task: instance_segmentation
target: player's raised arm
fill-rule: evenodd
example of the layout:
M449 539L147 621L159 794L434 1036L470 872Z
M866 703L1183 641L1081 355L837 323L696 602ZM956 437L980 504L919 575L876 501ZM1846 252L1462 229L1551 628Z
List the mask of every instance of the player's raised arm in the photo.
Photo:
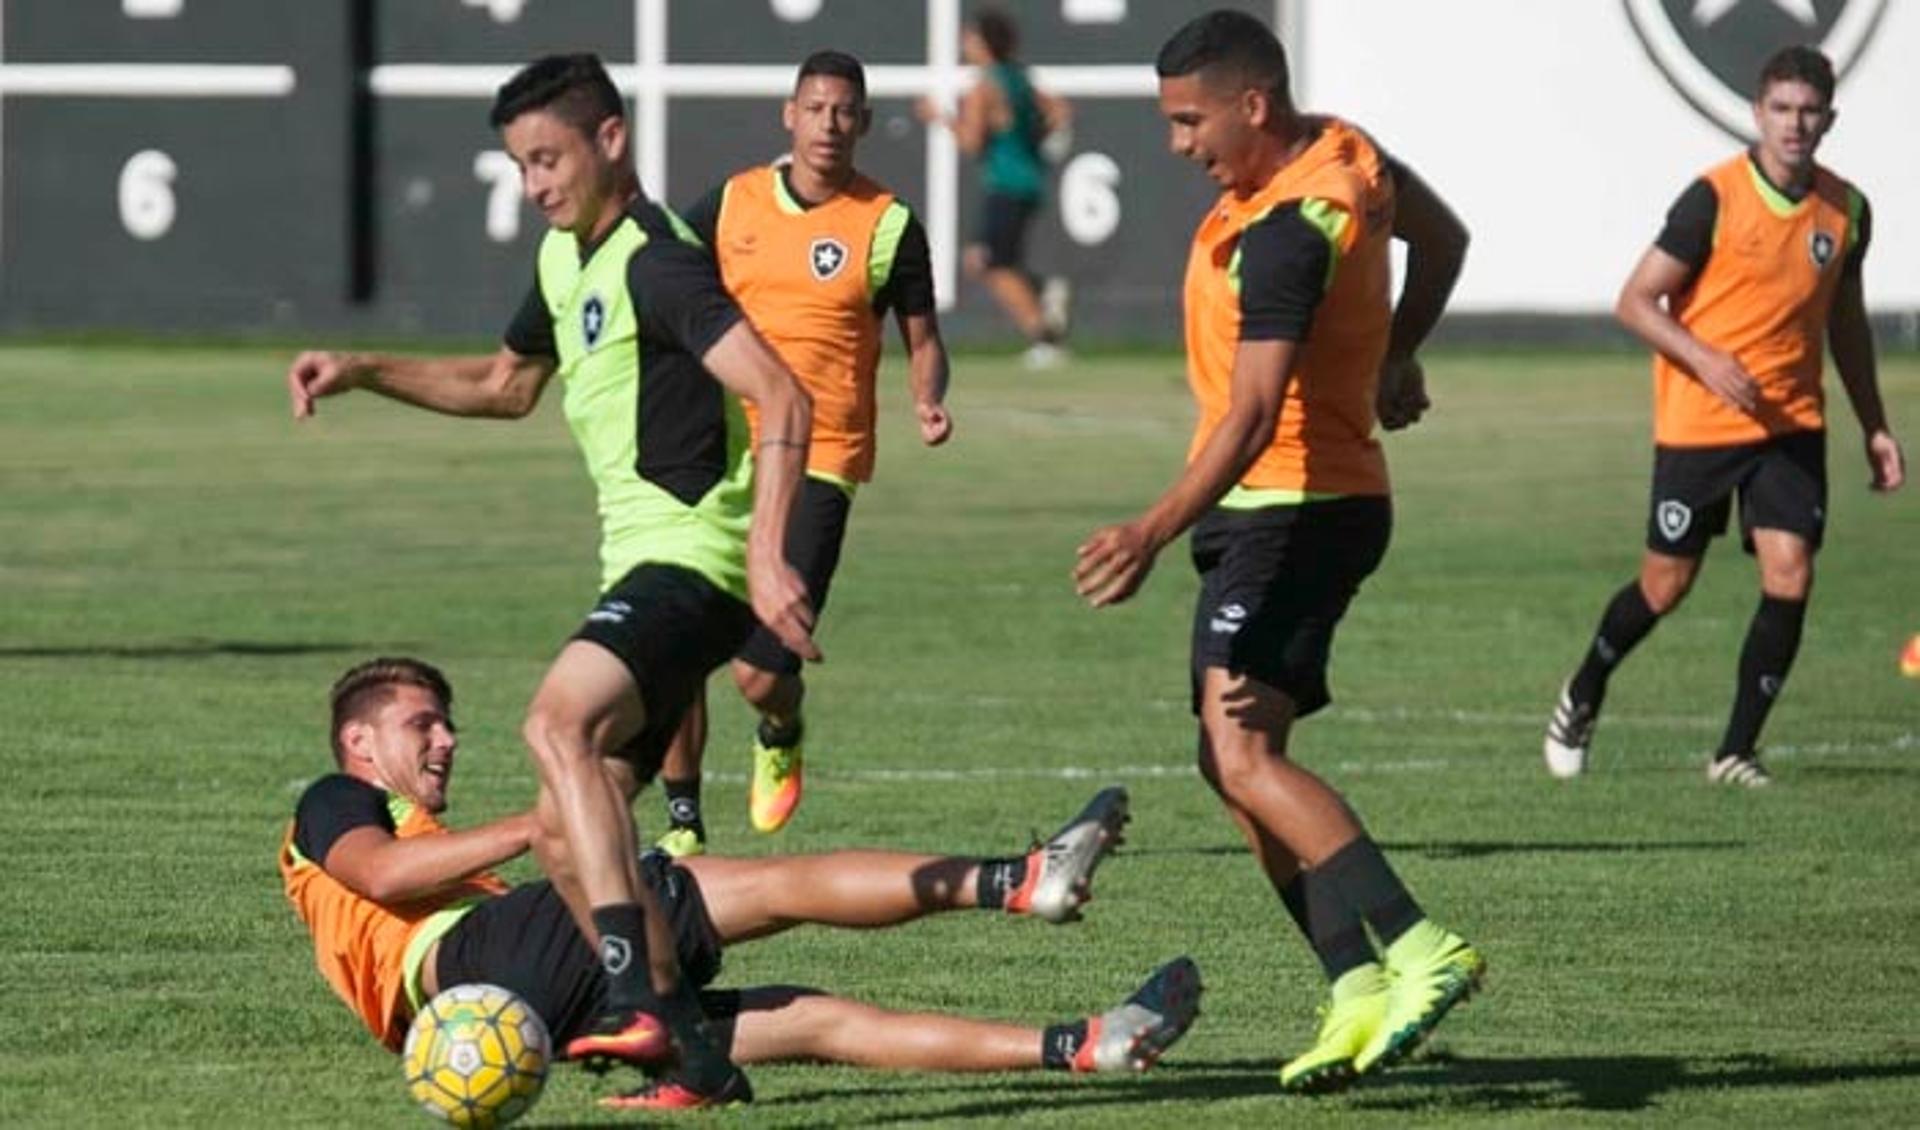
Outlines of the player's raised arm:
M804 583L785 559L784 546L793 504L805 471L812 421L811 400L787 367L743 317L702 354L702 364L730 391L754 403L760 414L760 436L754 456L754 507L747 548L749 590L755 615L794 653L813 661L823 657L810 635L814 619Z
M458 416L509 418L525 417L532 410L556 366L552 358L522 355L505 346L491 356L416 358L354 352L310 351L301 353L288 368L287 382L293 414L297 420L313 416L317 400L359 388L430 410Z

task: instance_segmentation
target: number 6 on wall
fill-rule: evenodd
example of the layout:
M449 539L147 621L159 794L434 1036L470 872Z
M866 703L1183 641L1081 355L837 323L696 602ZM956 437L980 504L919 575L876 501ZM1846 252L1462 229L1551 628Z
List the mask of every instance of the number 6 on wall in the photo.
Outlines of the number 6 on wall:
M1121 203L1116 190L1121 180L1121 171L1117 163L1105 153L1085 152L1075 157L1063 168L1060 179L1059 205L1063 227L1071 239L1084 246L1096 246L1108 240L1116 231L1122 216Z
M177 165L167 153L149 148L134 154L123 167L118 182L118 208L123 227L135 238L146 241L156 240L168 234L176 218L177 206L173 185L178 173Z

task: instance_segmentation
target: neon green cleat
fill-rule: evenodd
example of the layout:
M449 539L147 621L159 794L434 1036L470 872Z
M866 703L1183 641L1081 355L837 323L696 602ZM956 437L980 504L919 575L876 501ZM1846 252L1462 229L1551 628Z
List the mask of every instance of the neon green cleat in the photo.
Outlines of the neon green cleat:
M1348 1088L1360 1072L1356 1064L1362 1049L1374 1040L1388 1011L1392 988L1388 974L1379 963L1369 963L1346 973L1334 983L1329 1003L1320 1008L1321 1024L1314 1045L1282 1066L1279 1077L1283 1089L1305 1093L1330 1093Z
M1425 919L1386 948L1385 961L1391 982L1386 1015L1375 1034L1353 1059L1356 1071L1363 1073L1401 1061L1419 1045L1455 1005L1464 1001L1481 986L1487 965L1483 957L1462 938Z
M802 723L796 718L784 733L775 731L763 720L759 728L753 748L753 770L749 798L751 823L755 829L763 833L777 832L785 826L800 803L803 783Z
M673 825L656 840L656 847L675 859L704 854L706 849L704 837L699 829L686 825Z

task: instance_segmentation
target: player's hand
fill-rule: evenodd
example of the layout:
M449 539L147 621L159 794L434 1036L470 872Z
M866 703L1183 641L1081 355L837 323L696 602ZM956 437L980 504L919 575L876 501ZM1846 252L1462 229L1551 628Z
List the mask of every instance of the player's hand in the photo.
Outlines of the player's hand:
M1735 358L1724 352L1710 351L1705 361L1695 368L1695 374L1704 385L1727 403L1743 412L1752 413L1758 405L1759 393L1757 382Z
M1073 576L1078 594L1092 606L1097 608L1125 601L1141 587L1154 565L1158 549L1144 531L1133 523L1103 527L1095 531L1079 548Z
M1415 357L1388 357L1382 362L1376 398L1376 414L1383 428L1390 431L1402 429L1419 421L1431 404L1425 388L1423 367Z
M341 393L357 387L357 371L347 354L328 351L306 351L297 356L289 368L286 379L294 418L304 419L314 415L316 399Z
M953 425L951 417L944 405L936 403L916 403L916 411L921 437L926 447L938 446L946 442L952 434Z
M792 567L779 557L749 557L748 580L752 609L758 620L790 650L805 660L818 661L824 657L810 635L815 619L804 581Z
M940 105L932 97L924 95L915 100L914 107L914 112L917 119L924 124L933 125L942 123L945 119L945 115Z
M1889 492L1899 489L1905 479L1905 466L1904 455L1900 445L1891 432L1883 427L1868 434L1865 441L1865 451L1871 474L1870 489L1879 492Z

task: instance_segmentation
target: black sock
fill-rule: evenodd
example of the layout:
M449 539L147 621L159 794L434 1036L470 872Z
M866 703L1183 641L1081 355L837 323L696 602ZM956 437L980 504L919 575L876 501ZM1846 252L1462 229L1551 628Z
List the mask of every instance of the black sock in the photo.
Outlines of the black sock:
M1754 753L1758 735L1791 668L1799 647L1807 602L1763 596L1752 618L1739 660L1737 688L1731 715L1718 753L1750 756Z
M1652 631L1661 617L1647 603L1636 578L1618 591L1609 602L1583 661L1571 682L1570 694L1575 702L1597 709L1603 700L1609 675L1634 647Z
M767 717L763 716L757 728L757 738L760 745L769 748L790 748L800 743L804 735L804 724L802 716L797 711L784 725L776 727Z
M982 909L1003 909L1007 897L1019 888L1026 878L1028 866L1026 857L982 860L979 865L976 887L977 906Z
M1042 1047L1042 1066L1049 1070L1071 1070L1074 1058L1088 1037L1088 1022L1084 1019L1050 1026L1044 1029Z
M1392 869L1378 847L1368 836L1362 835L1338 851L1315 869L1315 874L1323 874L1354 909L1373 929L1383 947L1389 945L1425 916Z
M700 803L701 781L698 777L684 780L661 779L667 805L668 818L672 826L692 828L703 840L705 838Z
M656 997L651 987L643 912L637 903L620 903L593 908L591 915L593 924L601 939L599 958L608 983L607 1002L612 1010L656 1008Z
M1366 936L1362 921L1336 887L1317 870L1301 872L1282 889L1282 900L1322 964L1329 981L1336 981L1347 972L1375 960L1376 956Z

